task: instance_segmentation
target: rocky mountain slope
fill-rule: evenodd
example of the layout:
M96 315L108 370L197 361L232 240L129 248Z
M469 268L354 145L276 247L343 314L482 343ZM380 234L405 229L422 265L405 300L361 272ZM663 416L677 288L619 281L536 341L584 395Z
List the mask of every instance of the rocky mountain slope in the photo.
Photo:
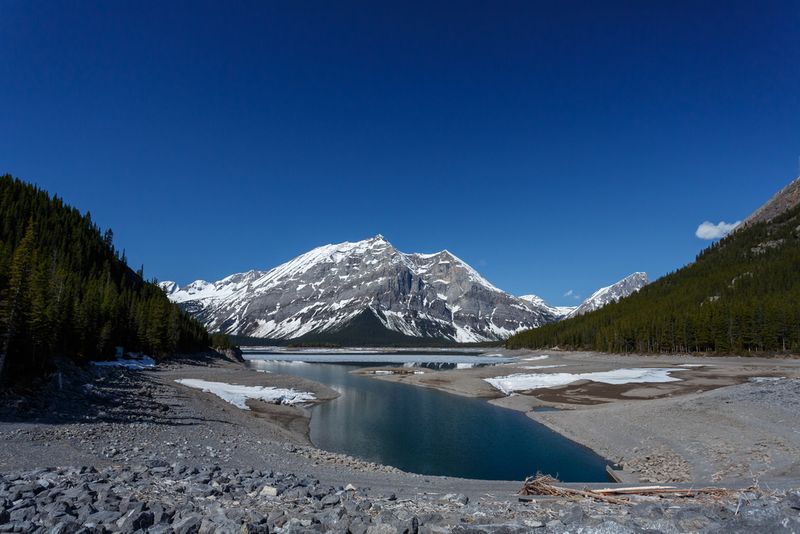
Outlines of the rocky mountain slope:
M546 309L559 320L579 315L599 309L608 304L635 293L648 283L647 273L641 272L636 272L613 284L599 289L577 306L551 306L543 299L536 295L524 295L519 298L524 300L535 306Z
M560 317L552 308L539 302L518 298L495 287L470 266L446 250L433 254L404 254L379 235L367 240L321 246L269 271L251 271L232 275L214 283L198 280L182 288L173 282L162 282L161 286L172 300L197 316L210 330L248 336L278 339L294 339L309 335L342 330L352 321L369 313L387 329L407 336L446 339L461 342L474 342L503 339L516 332L556 321Z
M638 291L643 287L648 284L648 278L646 273L642 272L636 272L626 277L613 285L602 288L596 291L580 305L568 313L565 317L572 317L581 315L599 309L612 302L615 302Z
M800 323L800 181L794 180L752 215L736 231L699 253L695 261L659 279L612 306L514 335L505 344L511 348L537 348L558 346L566 349L648 353L795 354L800 350L800 331L795 326Z
M798 177L773 196L768 202L763 205L747 218L740 227L745 227L760 222L765 222L770 221L776 217L800 204L800 177Z
M566 317L574 311L577 307L575 306L550 306L543 298L533 294L520 296L519 298L535 306L545 308L551 313L559 319Z

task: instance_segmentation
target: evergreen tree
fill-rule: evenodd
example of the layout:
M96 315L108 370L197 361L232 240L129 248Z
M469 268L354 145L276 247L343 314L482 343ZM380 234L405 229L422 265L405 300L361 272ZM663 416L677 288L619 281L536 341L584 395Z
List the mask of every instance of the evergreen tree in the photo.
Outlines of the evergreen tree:
M208 334L202 326L169 301L159 287L142 279L143 269L137 274L127 266L124 250L119 257L113 246L113 231L102 232L93 222L89 213L83 214L35 187L6 175L0 178L0 383L37 375L45 371L56 353L82 361L113 356L115 346L123 346L126 350L146 352L159 359L177 351L187 351L208 346Z
M8 285L3 291L0 303L0 319L3 325L4 339L2 350L0 354L0 380L3 380L8 357L12 350L19 350L18 344L24 342L29 305L28 294L30 274L33 262L34 228L33 223L29 222L23 238L13 254L8 275Z
M795 207L770 221L746 226L701 252L693 263L650 284L637 293L594 312L512 336L506 343L511 348L540 348L556 346L567 349L625 352L667 353L684 352L753 354L764 353L797 352L800 347L800 217L800 207Z

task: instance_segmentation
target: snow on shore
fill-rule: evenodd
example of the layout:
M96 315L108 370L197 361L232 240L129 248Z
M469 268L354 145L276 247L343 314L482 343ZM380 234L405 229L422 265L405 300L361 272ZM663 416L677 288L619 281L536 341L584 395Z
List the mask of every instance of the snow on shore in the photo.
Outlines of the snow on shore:
M658 383L678 381L682 379L670 376L670 372L685 370L680 368L630 368L600 372L580 373L576 374L570 373L549 373L515 374L506 376L483 379L500 391L507 395L517 391L523 391L541 388L547 388L563 386L582 380L611 384L644 383Z
M523 361L537 361L547 359L551 356L548 355L539 355L541 356L529 357L524 359Z
M141 355L134 358L119 358L115 360L107 361L95 361L91 362L91 365L101 367L122 367L135 370L149 369L155 367L156 363L154 359L148 356Z
M285 404L289 405L317 400L313 393L303 392L292 389L277 388L265 386L247 386L207 381L199 379L177 379L175 382L216 395L232 405L244 410L249 410L245 400L255 399L277 404Z

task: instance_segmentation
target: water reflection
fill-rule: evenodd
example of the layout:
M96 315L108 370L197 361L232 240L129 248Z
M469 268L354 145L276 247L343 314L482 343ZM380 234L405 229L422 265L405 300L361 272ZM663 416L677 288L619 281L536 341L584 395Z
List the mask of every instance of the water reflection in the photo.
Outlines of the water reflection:
M341 393L340 398L312 407L311 440L322 449L340 452L417 473L486 479L521 480L537 472L548 473L566 481L606 481L605 461L590 451L567 440L521 413L497 407L482 400L451 395L443 392L354 375L350 371L370 365L364 361L357 364L331 363L300 364L288 362L254 361L250 364L259 369L305 377L325 384Z

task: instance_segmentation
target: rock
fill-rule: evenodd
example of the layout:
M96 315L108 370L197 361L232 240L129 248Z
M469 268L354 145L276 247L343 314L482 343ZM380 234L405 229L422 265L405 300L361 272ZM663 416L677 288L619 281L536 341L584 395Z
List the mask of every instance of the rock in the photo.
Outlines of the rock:
M340 503L340 497L335 494L331 494L322 498L320 502L323 507L334 506Z
M50 534L72 534L77 532L81 530L81 524L73 519L67 519L62 522L60 522L47 532Z
M468 497L462 494L446 494L441 500L457 503L461 505L466 505L469 501Z
M409 517L398 517L393 523L398 533L403 534L417 534L419 530L419 519L415 516L411 516Z
M251 523L243 524L239 532L241 534L269 534L269 528L265 525L260 525Z
M201 517L194 515L190 515L172 523L172 528L176 534L186 534L195 533L199 531L202 521Z
M276 497L278 494L278 490L276 487L270 486L265 486L260 490L259 495L261 497Z
M572 506L561 515L560 519L563 524L568 525L582 521L584 519L585 515L583 511L580 506Z
M120 518L121 514L117 512L102 510L89 515L85 520L85 523L97 525L98 524L108 524L115 523Z
M397 531L395 527L389 524L381 523L382 524L370 525L366 530L366 534L397 534Z
M518 524L484 524L486 525L463 526L456 526L452 531L453 533L464 534L525 534L530 532L530 527Z
M527 527L536 529L538 528L542 528L546 525L543 522L535 520L525 520L524 523Z
M787 494L786 501L790 508L797 510L800 510L800 491L795 491Z
M147 511L143 511L137 506L126 513L115 522L120 531L125 532L133 532L146 529L154 524L154 517L152 512Z
M638 531L614 521L605 521L599 525L593 526L591 532L594 534L634 534Z
M35 507L31 506L20 508L13 510L9 513L9 522L18 523L24 522L33 519L36 513Z
M356 487L355 486L351 484L347 484L344 489L346 491L356 491Z
M352 534L365 534L369 526L367 522L362 518L359 517L350 522L348 526L348 531Z

